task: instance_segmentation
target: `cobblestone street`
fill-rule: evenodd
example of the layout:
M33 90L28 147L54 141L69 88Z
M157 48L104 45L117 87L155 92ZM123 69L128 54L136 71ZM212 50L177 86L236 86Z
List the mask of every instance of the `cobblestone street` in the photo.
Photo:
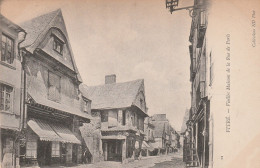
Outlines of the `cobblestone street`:
M155 156L145 157L138 161L131 162L126 164L122 164L118 162L108 162L110 161L105 162L101 162L93 164L83 165L77 166L71 168L185 168L185 166L182 160L182 155L178 154L171 154L167 155Z

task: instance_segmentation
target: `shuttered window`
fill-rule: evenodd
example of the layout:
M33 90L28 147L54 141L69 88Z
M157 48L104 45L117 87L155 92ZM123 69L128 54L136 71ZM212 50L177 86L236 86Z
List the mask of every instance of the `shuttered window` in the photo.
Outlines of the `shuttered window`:
M60 93L61 91L60 83L61 77L49 71L48 76L48 98L51 100L58 102L60 101L61 97Z

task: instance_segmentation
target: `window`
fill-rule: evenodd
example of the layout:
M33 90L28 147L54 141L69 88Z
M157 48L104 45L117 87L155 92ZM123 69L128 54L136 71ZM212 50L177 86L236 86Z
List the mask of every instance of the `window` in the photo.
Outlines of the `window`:
M36 158L37 156L37 142L35 141L27 141L26 146L26 158Z
M1 89L0 99L1 103L0 101L0 110L3 111L7 111L11 112L12 110L12 103L13 97L12 99L13 88L7 85L1 84L0 85L0 91Z
M140 106L142 110L144 106L143 103L143 99L140 99Z
M3 34L2 35L2 39L1 54L1 61L9 64L13 64L14 58L14 43L12 39L7 36Z
M52 157L60 157L60 146L59 142L52 142L52 154L51 152Z
M213 72L214 66L212 59L212 57L211 52L209 58L210 56L210 84L208 85L212 86L213 82L214 74Z
M133 114L133 120L131 121L134 123L132 123L134 127L136 124L136 116L134 112Z
M62 55L63 51L63 42L56 37L54 37L54 42L53 49L58 52L58 53Z
M204 28L206 25L206 11L200 11L200 18L199 19L200 23L199 27L200 25L200 28Z
M84 107L84 112L89 112L90 106L90 104L88 100L84 99L83 102L84 100L84 106L83 109Z
M59 102L61 98L60 93L61 90L60 85L60 80L61 80L60 76L57 75L49 71L48 76L48 97L49 99L54 101Z
M102 112L101 113L101 122L108 122L108 111L104 111Z
M126 111L124 109L123 111L122 114L123 112L122 117L122 125L126 125Z

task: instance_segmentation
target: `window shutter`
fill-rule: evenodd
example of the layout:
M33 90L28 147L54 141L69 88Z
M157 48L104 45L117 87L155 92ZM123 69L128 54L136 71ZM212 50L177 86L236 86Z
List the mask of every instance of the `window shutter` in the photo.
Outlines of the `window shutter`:
M60 101L60 78L59 76L54 74L50 72L49 73L49 94L48 92L49 99L53 100L54 101Z

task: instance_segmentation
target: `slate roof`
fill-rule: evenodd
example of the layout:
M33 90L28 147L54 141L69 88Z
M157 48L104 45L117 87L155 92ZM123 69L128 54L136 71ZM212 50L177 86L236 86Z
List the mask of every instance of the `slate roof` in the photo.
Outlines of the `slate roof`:
M152 121L152 123L155 127L154 130L154 134L153 134L155 138L159 137L160 139L162 137L164 130L164 126L165 128L166 121Z
M33 44L38 37L39 37L46 27L58 13L59 11L60 13L60 9L53 11L49 13L39 16L30 20L24 22L19 25L26 30L27 34L25 41L21 44L21 48L24 47L28 47Z
M17 32L22 32L20 31L24 32L24 31L21 27L14 23L10 20L8 19L0 13L0 22L1 24L4 23L8 25L8 27L13 29Z
M55 18L59 16L63 19L61 9L59 9L48 13L34 18L30 20L24 22L19 25L25 30L27 34L25 40L21 43L20 47L22 48L26 48L26 50L32 53L34 52L34 51L38 46L42 39L49 30L52 27L56 27ZM62 27L65 29L63 33L64 33L68 42L68 46L70 50L72 61L73 66L73 70L77 73L77 77L80 82L82 82L82 79L78 71L73 55L71 46L69 42L69 38L67 33L65 23ZM69 66L67 65L65 64L65 66Z
M80 85L80 90L85 97L91 99L92 101L91 108L94 109L107 109L120 108L131 107L136 98L136 97L141 86L143 85L144 81L143 79L138 79L140 80L137 80L121 83L108 84L96 86L92 86Z

